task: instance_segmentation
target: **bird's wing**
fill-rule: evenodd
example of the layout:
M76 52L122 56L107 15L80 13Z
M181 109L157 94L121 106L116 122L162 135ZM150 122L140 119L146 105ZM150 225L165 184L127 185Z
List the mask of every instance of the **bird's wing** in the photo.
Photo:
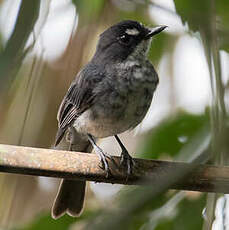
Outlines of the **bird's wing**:
M93 89L94 89L96 83L95 78L96 80L96 76L87 76L87 74L80 72L76 78L76 80L72 82L72 83L65 96L59 108L58 114L57 115L58 125L59 129L58 129L55 142L55 146L58 145L67 129L74 121L77 117L90 107L92 106L95 96L93 93Z

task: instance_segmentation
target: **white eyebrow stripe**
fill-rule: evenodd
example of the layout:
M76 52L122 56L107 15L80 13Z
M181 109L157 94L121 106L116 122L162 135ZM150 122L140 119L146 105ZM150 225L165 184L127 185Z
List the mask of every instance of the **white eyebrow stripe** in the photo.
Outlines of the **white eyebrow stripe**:
M126 29L125 33L129 35L132 35L137 36L140 32L135 28L131 29Z

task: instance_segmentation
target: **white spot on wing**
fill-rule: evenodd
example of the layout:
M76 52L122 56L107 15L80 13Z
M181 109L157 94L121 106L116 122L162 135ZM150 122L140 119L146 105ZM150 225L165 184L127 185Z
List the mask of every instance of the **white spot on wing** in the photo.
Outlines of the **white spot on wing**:
M126 29L125 33L129 35L134 35L135 36L139 34L139 31L135 28L131 29Z

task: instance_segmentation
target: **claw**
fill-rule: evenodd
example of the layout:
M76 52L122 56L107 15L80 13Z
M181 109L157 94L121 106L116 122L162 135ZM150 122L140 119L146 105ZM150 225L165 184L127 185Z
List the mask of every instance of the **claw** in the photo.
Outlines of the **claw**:
M90 141L94 148L95 152L99 157L101 162L102 162L102 169L104 169L106 173L106 177L108 177L110 173L109 166L107 161L107 157L108 159L112 159L112 157L108 154L103 152L103 150L98 146L97 146L95 141L93 137L89 134L88 135L89 141Z
M108 154L103 152L102 149L97 146L97 148L95 148L95 152L99 157L101 161L102 165L102 167L105 171L106 173L106 177L108 177L110 173L109 166L107 161L107 157L109 159L111 159L111 156Z
M121 154L121 158L120 163L121 166L126 167L127 165L127 180L128 178L131 174L132 174L134 166L135 166L135 163L133 159L129 154L127 151L123 150Z
M135 163L133 159L129 154L127 150L117 135L115 135L115 137L120 146L122 150L121 156L120 165L126 167L127 165L127 176L126 180L127 182L128 178L132 173L133 169L135 165Z

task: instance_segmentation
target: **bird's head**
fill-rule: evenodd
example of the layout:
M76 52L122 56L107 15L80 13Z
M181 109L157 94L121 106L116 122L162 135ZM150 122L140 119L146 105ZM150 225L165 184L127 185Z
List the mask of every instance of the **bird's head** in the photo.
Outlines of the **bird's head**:
M95 55L96 59L99 59L113 61L122 61L130 57L139 59L140 58L145 58L147 55L149 47L151 42L151 38L162 31L167 27L165 26L158 26L153 28L149 28L144 26L139 22L130 20L126 20L112 26L103 32L100 36L97 47Z

